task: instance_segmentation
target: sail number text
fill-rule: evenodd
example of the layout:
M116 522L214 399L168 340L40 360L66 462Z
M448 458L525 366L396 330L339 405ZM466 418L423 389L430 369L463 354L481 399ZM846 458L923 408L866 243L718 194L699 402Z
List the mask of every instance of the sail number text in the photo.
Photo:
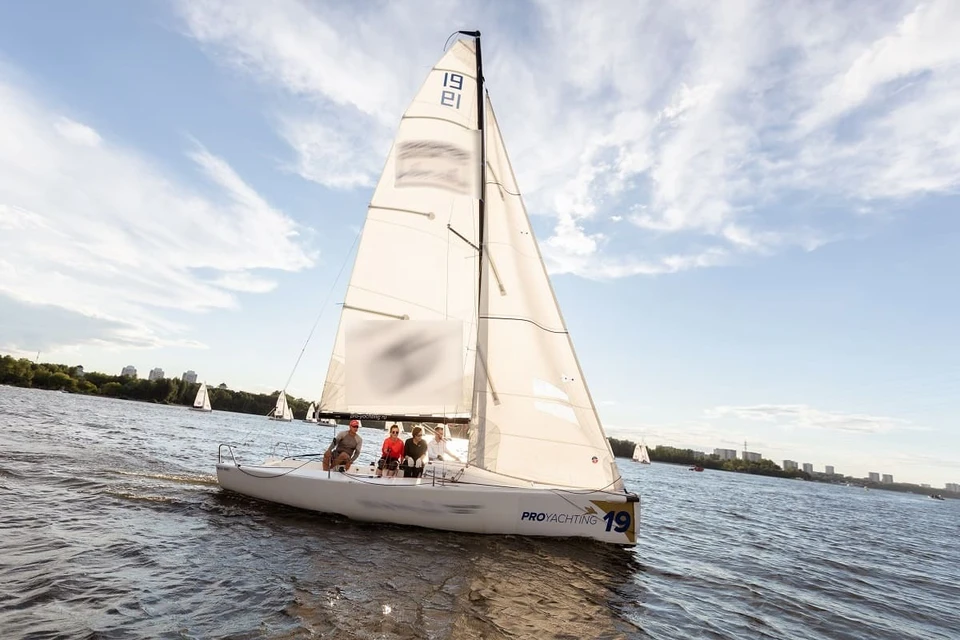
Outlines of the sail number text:
M630 527L632 520L631 514L627 511L610 511L602 518L606 523L605 531L610 532L612 527L614 532L622 533L627 531Z
M460 74L444 72L443 86L449 88L442 90L440 101L442 105L460 109L461 92L463 88L464 77Z

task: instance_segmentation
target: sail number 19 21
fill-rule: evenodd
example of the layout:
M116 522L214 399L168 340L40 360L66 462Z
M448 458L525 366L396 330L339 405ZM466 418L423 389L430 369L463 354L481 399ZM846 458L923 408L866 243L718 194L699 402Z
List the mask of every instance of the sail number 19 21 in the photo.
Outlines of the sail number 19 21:
M463 88L464 77L460 74L445 72L443 78L443 86L449 88L442 90L440 101L442 105L460 109L461 92Z
M606 523L605 531L609 532L612 528L615 532L621 533L626 532L630 527L632 520L631 514L627 511L610 511L602 518Z

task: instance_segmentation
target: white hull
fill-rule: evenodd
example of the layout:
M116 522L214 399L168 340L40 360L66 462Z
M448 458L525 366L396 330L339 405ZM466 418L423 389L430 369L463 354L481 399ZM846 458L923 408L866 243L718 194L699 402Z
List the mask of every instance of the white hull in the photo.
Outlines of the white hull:
M284 421L291 422L293 418L287 417L282 417L272 416L271 414L270 418L271 420Z
M218 483L225 489L256 498L312 511L339 514L355 520L417 526L441 530L489 534L588 538L619 545L634 546L640 498L632 494L571 489L526 483L517 487L508 479L482 470L453 463L430 463L422 478L376 478L372 467L355 467L348 473L324 472L320 463L298 459L274 459L260 465L252 466L221 462L217 466Z
M191 410L202 412L212 412L212 408L207 408L200 406L201 407L195 406L189 408L191 408Z

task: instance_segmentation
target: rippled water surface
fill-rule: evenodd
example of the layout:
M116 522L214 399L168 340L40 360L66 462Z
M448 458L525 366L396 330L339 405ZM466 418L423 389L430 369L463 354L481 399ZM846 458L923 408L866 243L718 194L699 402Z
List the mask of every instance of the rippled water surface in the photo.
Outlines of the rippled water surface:
M213 474L219 442L241 442L246 462L257 462L280 441L298 453L321 451L331 433L329 428L222 412L200 414L184 409L0 386L0 638L782 638L957 639L960 632L960 500L934 501L922 496L715 472L693 473L675 465L620 463L629 486L642 496L639 545L630 551L591 543L525 538L476 536L354 522L253 501L221 492ZM367 461L384 434L366 430Z

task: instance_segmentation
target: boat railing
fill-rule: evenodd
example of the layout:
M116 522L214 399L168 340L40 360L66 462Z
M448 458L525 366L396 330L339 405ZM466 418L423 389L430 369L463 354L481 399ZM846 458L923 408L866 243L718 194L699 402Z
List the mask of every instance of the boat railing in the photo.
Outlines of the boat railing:
M273 446L271 451L272 455L279 457L278 450L281 446L285 449L286 455L281 457L288 459L294 457L299 457L291 454L291 445L289 442L279 441L273 444Z
M224 457L223 451L225 447L229 453L232 460L235 465L240 466L236 458L235 453L233 449L233 445L221 443L218 448L218 463L223 463Z

